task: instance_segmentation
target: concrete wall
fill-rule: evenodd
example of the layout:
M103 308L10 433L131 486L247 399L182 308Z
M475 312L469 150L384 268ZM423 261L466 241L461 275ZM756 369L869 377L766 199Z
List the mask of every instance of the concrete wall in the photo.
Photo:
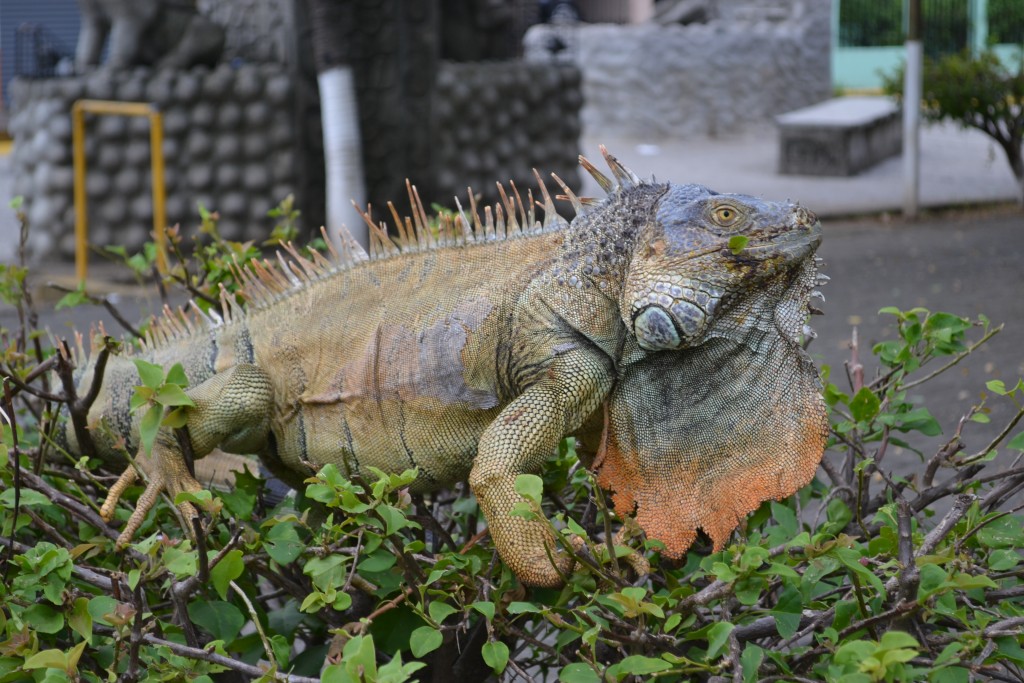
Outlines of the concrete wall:
M305 4L296 0L202 0L201 7L228 30L225 65L183 72L140 69L124 72L102 69L82 77L14 83L12 116L14 193L22 195L32 228L31 252L37 257L73 256L74 222L70 108L80 98L154 102L164 114L168 226L179 222L188 235L198 222L197 202L220 213L222 235L229 239L264 239L273 225L265 212L291 192L295 194L307 235L323 223L323 165L320 120ZM437 59L436 36L422 27L431 16L426 5L413 11L400 0L359 0L359 38L364 45L355 68L369 197L376 208L391 200L404 208L406 177L416 183L424 199L451 206L454 194L464 198L467 184L491 202L497 198L495 182L513 180L523 193L534 184L532 169L556 173L578 190L577 156L582 98L580 71L571 65L532 64L521 61L452 64ZM135 251L148 239L152 224L148 122L144 119L87 116L87 189L91 245L118 244Z
M665 26L649 24L623 26L604 24L565 27L535 26L526 34L527 57L535 62L560 61L577 65L583 74L584 105L581 114L585 131L649 139L726 134L749 125L770 121L773 116L828 98L832 92L829 62L830 34L830 3L819 0L793 0L789 2L762 0L755 2L729 2L719 6L714 17L704 23ZM546 47L560 40L566 48L552 55Z
M23 196L32 231L31 252L37 256L73 256L74 234L71 105L78 98L155 102L164 116L168 226L180 223L188 235L198 222L197 203L219 212L222 237L236 240L265 238L273 224L265 213L288 194L295 194L304 217L315 215L317 207L305 185L309 163L323 165L309 149L319 144L319 127L294 105L297 85L285 66L270 64L231 66L223 64L212 70L200 68L187 72L139 68L129 72L96 71L86 77L15 82L11 132L16 142L13 153L14 193ZM433 93L434 111L418 141L430 149L427 172L403 174L430 192L423 198L452 206L453 195L464 197L467 184L490 201L496 200L495 182L513 179L522 191L535 186L532 169L557 173L575 188L580 187L577 165L581 79L576 68L512 62L441 64ZM87 115L87 196L90 244L119 244L134 252L149 238L152 222L149 128L146 118ZM404 186L374 205L389 199L404 207ZM303 226L315 230L319 222Z
M497 199L496 182L507 183L511 178L524 195L527 187L537 190L532 171L535 167L550 185L550 173L555 172L575 189L579 188L578 164L580 125L579 111L583 102L580 73L571 65L556 66L510 61L504 62L454 63L441 62L435 91L433 135L435 196L439 202L450 207L452 197L457 194L465 207L466 185L492 202Z
M168 226L180 222L187 232L198 223L197 202L220 212L222 235L229 240L267 235L273 224L265 213L289 193L301 194L297 185L301 128L293 121L293 83L282 66L267 64L180 71L138 69L128 72L98 71L84 77L32 81L16 80L12 85L15 104L9 128L15 140L12 160L15 195L23 195L32 229L32 251L37 255L73 256L74 222L70 105L78 98L155 102L163 112ZM136 251L149 236L152 224L149 125L145 118L87 115L87 193L91 244L119 244Z

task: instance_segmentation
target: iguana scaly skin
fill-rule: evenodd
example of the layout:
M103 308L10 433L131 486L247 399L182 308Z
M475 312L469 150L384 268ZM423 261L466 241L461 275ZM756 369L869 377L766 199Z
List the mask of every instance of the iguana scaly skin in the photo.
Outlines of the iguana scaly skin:
M262 266L244 277L249 306L244 313L225 298L226 319L214 322L196 316L166 315L139 356L164 366L181 362L190 381L187 437L197 458L215 449L259 455L272 472L298 483L329 462L352 474L418 468L415 490L428 491L469 479L500 555L525 584L557 586L573 565L545 523L513 515L516 476L540 471L563 437L574 434L621 515L634 514L647 535L664 542L666 555L679 558L702 528L720 549L741 519L765 500L788 496L812 479L828 430L815 370L801 345L809 298L818 278L813 254L822 236L816 216L800 206L708 191L705 187L641 181L602 149L615 177L614 183L582 159L609 194L601 203L569 196L579 214L567 225L544 190L544 225L515 194L479 219L475 208L441 223L440 236L430 234L419 198L411 191L414 219L396 220L402 250L369 221L375 235L370 257L353 245L334 263L293 262L288 271ZM113 453L118 438L138 449L138 425L128 403L139 376L130 358L112 357L89 417L98 451ZM120 539L128 543L159 494L198 490L172 430L162 427L150 458L140 451L136 461L150 480ZM129 467L102 507L107 519L136 470ZM90 385L93 361L80 374L80 386ZM74 449L75 435L69 424L64 437Z

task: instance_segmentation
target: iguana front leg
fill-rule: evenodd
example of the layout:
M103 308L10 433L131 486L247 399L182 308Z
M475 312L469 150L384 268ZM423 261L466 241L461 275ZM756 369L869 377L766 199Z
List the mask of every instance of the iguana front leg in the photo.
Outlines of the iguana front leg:
M270 378L256 365L242 364L231 368L186 391L196 406L188 409L186 425L189 440L195 457L201 457L218 447L228 452L247 453L261 451L269 431L273 394ZM172 428L162 427L156 437L151 455L146 456L140 448L135 464L142 468L148 479L147 485L117 542L120 546L129 543L162 491L166 491L172 498L183 491L193 492L203 489L189 471L179 444ZM124 490L136 480L138 473L132 464L111 489L101 509L101 516L108 521L113 518L115 507ZM187 520L199 514L189 502L179 506Z
M469 480L486 519L498 553L524 583L536 586L559 586L573 566L573 559L559 549L554 534L545 522L511 515L516 504L524 500L515 490L516 476L526 473L537 473L565 435L577 429L588 415L598 408L612 387L613 377L609 361L593 351L577 350L560 356L550 367L545 378L528 389L505 408L483 434Z

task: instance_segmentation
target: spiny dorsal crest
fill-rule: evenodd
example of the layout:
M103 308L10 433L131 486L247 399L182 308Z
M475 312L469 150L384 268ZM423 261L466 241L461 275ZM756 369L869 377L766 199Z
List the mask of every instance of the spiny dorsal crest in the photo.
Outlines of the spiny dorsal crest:
M369 262L446 247L456 247L560 230L569 223L557 213L553 199L539 173L533 170L542 201L536 201L531 190L527 189L526 202L513 181L509 182L510 191L497 182L500 201L493 206L484 206L482 218L475 193L468 187L469 209L468 214L456 196L454 212L439 211L434 220L430 220L416 186L406 181L411 216L401 216L392 201L386 204L393 224L390 233L386 222L374 220L371 205L364 210L355 205L368 229L368 250L364 248L343 225L336 248L323 227L321 232L328 249L327 257L314 250L305 255L289 242L276 255L277 264L268 259L252 261L245 267L237 263L231 265L232 273L241 286L239 292L250 308L263 308L314 282ZM242 315L242 308L222 286L220 294L220 315L212 309L205 313L192 301L189 306L190 310L165 308L161 317L153 321L141 343L144 349L164 345L197 332L230 324ZM582 155L579 162L608 194L643 182L602 146L598 147L616 180L610 180ZM570 202L578 214L599 200L577 197L563 180L551 174L565 194L556 197ZM543 221L538 214L536 208L543 210Z
M599 145L599 149L614 177L614 181L606 176L588 159L582 155L578 156L580 165L591 175L606 194L612 195L624 189L644 184L642 180L610 153L604 145ZM584 212L587 207L601 203L603 200L587 197L578 197L558 175L552 174L553 177L565 193L556 197L561 200L569 201L577 214Z

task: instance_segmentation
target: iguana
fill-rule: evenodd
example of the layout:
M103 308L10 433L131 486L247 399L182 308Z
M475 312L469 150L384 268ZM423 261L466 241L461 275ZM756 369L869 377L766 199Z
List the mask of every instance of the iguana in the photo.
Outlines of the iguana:
M811 294L820 280L814 255L822 235L816 216L801 206L639 178L601 148L615 180L580 159L609 195L601 201L580 199L556 177L578 214L570 223L559 217L541 181L543 218L514 190L480 218L472 195L469 215L461 208L432 231L415 188L411 188L412 218L400 219L392 206L398 243L366 214L374 242L369 255L349 239L340 256L303 258L297 252L279 268L259 264L243 274L246 311L224 295L222 317L166 313L136 356L166 366L180 361L188 377L187 440L197 458L215 449L259 455L272 472L296 484L330 462L351 474L418 468L414 490L428 491L469 479L499 554L525 585L560 586L574 560L559 550L549 524L511 514L522 498L515 490L516 475L539 472L562 438L574 434L600 485L612 491L615 511L630 516L674 558L683 555L701 528L720 549L743 517L764 501L790 495L812 478L826 442L827 424L815 370L801 343ZM98 450L111 455L117 445L139 450L138 419L129 406L138 371L129 357L111 356L88 421L110 429L90 429ZM149 458L140 448L136 461L149 481L118 541L128 543L159 495L199 490L171 428L161 428ZM122 493L139 475L130 466L110 491L101 512L109 520ZM92 358L76 373L79 386L89 386L96 366ZM79 446L69 423L63 436L71 450ZM186 520L198 513L185 503Z

